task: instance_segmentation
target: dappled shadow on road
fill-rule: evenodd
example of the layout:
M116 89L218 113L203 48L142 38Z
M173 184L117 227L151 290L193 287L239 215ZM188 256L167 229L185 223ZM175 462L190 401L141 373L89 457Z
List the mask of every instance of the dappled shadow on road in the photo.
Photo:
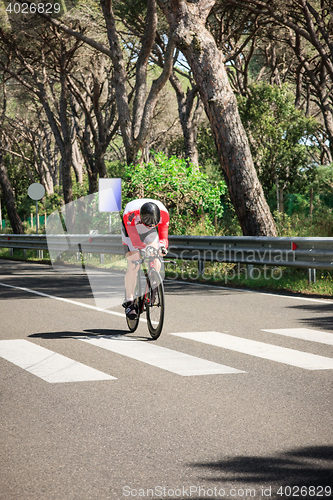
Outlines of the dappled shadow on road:
M9 273L0 277L0 282L17 288L12 288L0 286L0 300L25 299L33 299L40 298L40 295L28 292L20 289L25 288L49 295L76 300L88 298L93 300L93 295L88 277L85 273L72 271L74 272L61 274L50 269L44 274L37 273L18 274L14 271L12 275ZM240 290L226 289L209 285L200 284L188 281L180 281L166 279L164 283L166 295L184 295L188 296L192 295L201 296L201 295L218 296L233 295L242 293ZM110 275L110 286L113 282L113 278ZM104 283L103 290L107 292Z
M318 446L297 449L273 456L262 457L252 456L243 456L223 459L215 462L197 463L189 464L201 471L198 480L204 481L224 483L228 482L239 483L239 487L261 485L267 488L273 485L271 500L285 498L277 493L277 486L285 487L289 486L297 488L302 486L306 488L312 487L332 487L333 492L333 446ZM332 498L332 495L325 495L323 490L321 497ZM203 475L202 471L208 471L209 475Z
M34 299L39 298L44 294L67 299L94 299L99 302L105 298L113 298L123 294L124 288L124 275L109 269L99 269L87 268L87 272L79 268L70 267L66 267L62 270L55 270L49 266L31 266L20 263L10 263L13 265L0 265L0 300Z
M21 290L20 288L25 288L49 295L57 296L65 298L75 299L84 298L93 298L88 278L84 275L62 275L60 276L55 274L50 276L27 276L23 275L10 280L6 279L2 279L3 283L15 287L0 286L0 300L25 299L33 299L40 298L40 295Z
M0 259L0 276L7 275L16 275L22 272L27 273L28 271L32 274L40 273L42 271L48 272L52 267L48 264L44 264L36 262L28 262L19 260L11 259Z
M52 339L84 338L94 338L98 337L107 338L114 337L120 339L126 335L126 339L130 339L144 341L153 341L152 337L145 337L133 334L131 334L128 330L118 329L98 329L93 328L78 332L71 331L65 330L66 331L49 332L43 332L32 334L27 337L32 338L39 338L51 340Z
M311 316L302 318L299 320L303 325L304 327L321 328L328 331L333 331L333 304L321 304L317 303L319 304L315 304L292 306L288 307L291 309L296 309L301 311L305 313L311 313Z
M76 300L88 298L93 299L93 295L88 277L84 274L60 274L50 272L46 275L24 275L9 277L0 277L0 282L15 287L0 286L0 300L27 299L33 299L40 298L40 295L21 290L20 288L25 288L49 295ZM184 295L188 296L193 295L199 296L204 295L215 296L222 296L243 293L239 291L230 289L228 290L212 286L202 286L195 283L179 281L164 280L165 291L167 295ZM113 283L111 276L109 285ZM102 290L107 291L104 284Z

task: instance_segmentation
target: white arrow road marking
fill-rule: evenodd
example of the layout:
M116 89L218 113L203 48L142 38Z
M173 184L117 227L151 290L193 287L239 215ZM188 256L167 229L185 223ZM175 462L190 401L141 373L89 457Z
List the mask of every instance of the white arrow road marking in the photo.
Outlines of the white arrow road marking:
M116 378L59 354L35 344L27 341L18 339L19 340L4 340L0 341L0 357L1 357L40 378L50 383L78 382L85 381L116 380Z
M246 372L227 366L163 347L136 339L114 336L108 337L76 337L77 339L87 343L131 358L182 376L206 375L213 374L225 374L246 373Z
M333 334L331 333L315 330L304 328L293 328L289 329L266 329L262 331L295 338L324 344L333 346Z
M170 333L172 335L200 342L214 346L254 356L265 359L282 363L309 370L320 370L333 369L333 359L321 356L260 342L213 331L208 332L198 332Z

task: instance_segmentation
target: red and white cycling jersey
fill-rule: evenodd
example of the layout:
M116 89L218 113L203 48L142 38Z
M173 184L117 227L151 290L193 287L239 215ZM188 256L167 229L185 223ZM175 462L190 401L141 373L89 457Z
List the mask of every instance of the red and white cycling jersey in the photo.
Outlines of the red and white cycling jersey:
M127 204L124 210L122 224L122 241L123 245L127 245L129 250L142 249L154 241L159 242L159 247L163 246L168 247L168 239L169 213L165 206L159 201L147 198L133 200ZM161 215L159 225L155 228L148 227L143 224L140 217L140 209L145 202L153 202L159 207Z

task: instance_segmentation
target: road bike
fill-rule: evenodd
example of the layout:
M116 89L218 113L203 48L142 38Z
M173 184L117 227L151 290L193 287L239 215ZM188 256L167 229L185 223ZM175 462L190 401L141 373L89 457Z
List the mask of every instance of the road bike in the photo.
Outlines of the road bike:
M156 249L151 246L147 246L144 251L140 250L140 259L132 261L136 266L139 265L137 281L134 297L134 302L136 309L138 315L136 319L130 319L126 317L128 328L133 333L138 327L141 313L146 312L147 321L149 333L153 339L157 339L160 335L163 327L165 307L164 290L162 278L160 274L155 268L155 259L159 259L160 263L167 262L163 260ZM144 286L141 281L142 275L142 269L145 277Z

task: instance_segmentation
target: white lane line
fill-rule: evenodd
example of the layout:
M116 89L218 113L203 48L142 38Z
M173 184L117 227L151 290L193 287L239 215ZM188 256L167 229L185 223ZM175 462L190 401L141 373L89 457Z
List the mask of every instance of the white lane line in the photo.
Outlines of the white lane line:
M21 290L26 292L45 297L65 302L71 304L100 312L102 312L113 315L118 316L125 318L125 314L114 311L111 311L101 308L87 304L72 300L61 297L51 295L41 292L34 290L28 288L15 286L3 283L0 283L0 286ZM147 321L143 318L140 318L140 321Z
M116 380L116 378L59 354L35 344L27 341L18 339L19 340L4 340L0 341L0 356L8 361L38 377L50 383L78 382L85 381Z
M294 338L315 342L324 344L329 345L333 345L333 334L331 333L310 329L304 328L291 328L289 329L266 329L262 330L262 331Z
M187 354L138 340L115 336L108 337L99 337L95 338L87 337L77 337L77 339L87 343L148 364L182 376L188 376L218 374L225 374L246 373L246 372Z
M309 370L320 370L333 369L333 359L321 356L260 342L217 332L196 332L170 333L172 335L200 342L214 346L254 356L265 359L282 363Z

